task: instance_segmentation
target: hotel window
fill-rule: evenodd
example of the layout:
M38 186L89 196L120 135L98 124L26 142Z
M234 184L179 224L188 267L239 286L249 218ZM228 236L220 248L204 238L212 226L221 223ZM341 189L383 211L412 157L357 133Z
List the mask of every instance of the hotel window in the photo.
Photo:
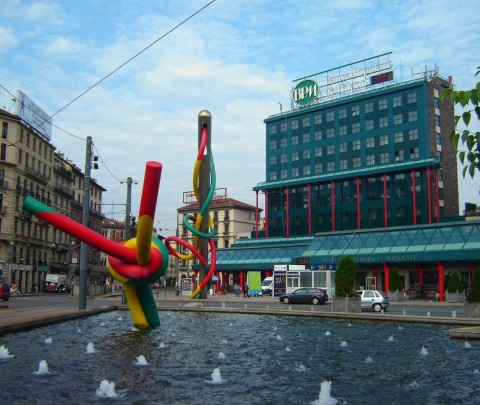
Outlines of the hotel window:
M440 125L440 117L439 115L435 115L435 125L439 127Z
M308 133L304 134L302 136L302 142L305 143L309 143L310 141L310 134Z
M402 105L402 100L401 96L397 96L393 98L393 107L398 107Z
M355 157L352 162L353 162L352 164L353 168L359 168L361 164L361 160L360 157Z
M286 148L287 146L287 138L282 138L280 141L280 147L282 148Z
M299 168L295 167L293 168L292 169L292 177L298 177L299 175Z
M348 168L348 160L346 159L342 160L341 159L339 163L340 167L340 170L347 170Z
M346 109L340 109L339 112L339 119L343 119L346 118L347 112L346 114Z
M316 149L315 147L314 154L315 152L315 157L321 157L322 155L322 147L317 147Z
M292 145L298 145L299 139L299 137L297 136L292 136Z
M334 119L334 113L332 112L327 112L326 117L326 121L329 122L333 121Z
M417 99L416 93L409 93L407 96L407 103L410 104L414 103L418 100Z
M395 153L395 161L403 161L404 159L404 151L402 150L396 150Z
M434 97L434 108L439 109L440 107L439 99L438 97Z
M270 181L274 181L277 180L277 173L276 171L272 171L270 174Z
M374 138L372 137L370 137L366 139L366 146L367 148L371 148L375 146Z
M298 152L293 152L292 155L292 162L294 161L298 161L299 159L299 152L297 151Z
M314 123L317 124L321 124L322 122L322 115L320 114L316 115L314 117Z
M273 135L277 133L277 130L276 125L272 125L271 127L270 125L270 135Z
M365 130L373 130L374 128L374 120L372 119L373 120L369 120L365 121Z
M348 134L347 133L347 125L343 125L339 127L339 134L340 136Z
M286 132L287 130L287 123L285 122L283 123L281 123L280 126L280 131L282 132Z
M356 140L352 141L352 150L360 150L361 145L360 140Z
M277 141L273 140L271 141L270 142L270 150L273 150L277 148Z
M315 174L321 174L323 171L323 165L320 163L316 164L315 163L314 170L315 170Z
M281 155L280 156L280 163L287 163L288 159L287 158L287 154L283 154Z
M365 113L368 113L373 112L373 103L369 103L365 104Z
M419 157L419 149L418 147L416 148L411 148L410 151L410 159L414 159Z
M380 145L388 145L388 135L382 135L379 137L379 141Z
M367 166L375 165L375 156L373 155L368 155L366 158Z
M304 127L308 127L310 124L310 119L308 116L307 118L303 118L302 122L302 126Z
M284 169L282 170L281 171L281 179L286 179L287 177L287 171L288 170Z
M394 133L394 141L395 143L399 143L404 141L403 134L403 132L398 132Z
M436 143L437 145L441 145L441 134L437 132L436 135ZM417 139L418 137L418 132L417 134Z
M381 100L378 101L378 106L379 110L382 110L387 109L387 100L385 99Z
M270 165L273 165L277 164L277 155L273 155L275 156L270 156Z
M322 140L323 136L322 138L322 132L320 129L319 131L315 131L314 135L315 141Z
M385 127L389 126L388 125L388 117L380 117L379 120L379 126L380 128Z
M293 120L291 123L292 129L298 129L298 120Z
M334 128L328 128L326 132L326 137L329 138L333 138L334 136Z
M3 143L1 144L0 153L0 160L5 161L6 159L6 157L7 145Z
M333 155L335 150L334 145L328 145L327 148L327 155Z
M353 123L352 126L352 133L356 133L360 132L360 123Z
M335 169L335 162L328 162L327 165L327 172L333 172Z
M414 130L409 130L409 140L418 140L418 129L412 129Z
M309 159L310 157L310 149L306 149L308 150L304 150L303 149L302 154L303 159Z
M310 175L310 166L308 165L309 166L304 166L303 169L303 175L306 176Z
M417 121L418 114L417 111L411 111L409 112L408 113L408 121L411 122Z
M403 118L402 114L397 114L395 115L394 116L394 125L402 124L403 122Z
M387 153L381 153L380 156L380 163L384 164L389 163L389 154Z
M339 150L342 154L342 152L347 152L347 144L345 141L343 144L342 142L339 146Z
M351 114L352 116L356 116L359 115L359 106L353 106L351 109Z

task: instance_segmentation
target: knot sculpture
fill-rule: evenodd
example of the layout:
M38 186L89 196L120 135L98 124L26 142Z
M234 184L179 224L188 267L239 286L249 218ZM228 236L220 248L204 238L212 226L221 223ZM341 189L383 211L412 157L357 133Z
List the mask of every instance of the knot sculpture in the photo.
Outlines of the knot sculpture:
M157 237L152 237L153 225L162 169L162 164L154 161L147 162L139 212L136 237L122 243L116 243L51 208L30 196L25 199L22 208L42 220L108 255L109 271L114 278L122 283L134 325L140 327L161 325L151 287L151 283L164 275L168 264L169 253L183 260L190 260L196 257L209 272L189 298L195 298L206 286L213 275L216 265L216 256L213 238L215 231L212 220L208 215L208 207L215 190L215 172L212 158L211 162L210 185L207 197L202 203L199 213L195 216L186 216L184 221L185 227L194 234L194 246L177 237L169 237L165 239L165 246ZM207 125L203 125L198 153L194 168L193 183L195 197L199 199L199 185L201 181L200 168L205 159L205 151L208 139ZM198 251L199 239L209 239L211 265L209 265L207 258ZM200 232L205 217L210 229L208 233ZM179 244L189 250L191 254L185 255L178 252ZM178 245L176 250L172 245L173 241ZM211 152L207 156L211 160ZM189 222L194 222L194 226Z

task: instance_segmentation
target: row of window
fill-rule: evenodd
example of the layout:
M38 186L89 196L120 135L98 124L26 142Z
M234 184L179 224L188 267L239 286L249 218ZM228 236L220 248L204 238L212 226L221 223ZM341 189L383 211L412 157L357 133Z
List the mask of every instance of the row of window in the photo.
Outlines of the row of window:
M337 135L342 136L360 133L361 129L361 124L359 122L353 123L350 126L344 125L339 126L337 133L334 127L323 130L314 130L314 141L319 141L325 139L329 139L333 138ZM367 132L379 128L385 128L389 126L388 117L380 117L380 118L368 120L365 121L364 130ZM311 140L311 135L309 132L301 135L292 135L291 138L290 145L293 146L300 144L308 144ZM270 140L270 149L273 150L279 148L284 148L288 146L288 138L285 136L280 139L274 139ZM418 121L418 115L417 111L409 111L407 119L409 123ZM393 115L393 125L399 125L404 123L404 118L402 114Z
M361 105L357 105L347 108L338 109L338 120L346 119L348 117L355 117L360 115L362 106L365 114L373 113L375 111L387 110L390 101L393 108L400 107L405 103L408 104L413 104L417 102L417 94L414 92L408 94L396 96L390 99L385 98L375 102L371 101ZM313 123L317 125L326 122L333 122L335 119L335 111L329 111L325 113L318 113L313 116ZM291 130L298 129L300 125L305 128L310 126L312 121L310 117L306 117L301 120L293 120L290 122ZM280 132L287 132L287 122L280 123ZM273 124L270 128L270 134L272 135L277 133L277 126ZM394 117L398 115L403 115L401 114L395 114ZM409 120L414 118L409 116ZM397 121L401 118L397 117Z

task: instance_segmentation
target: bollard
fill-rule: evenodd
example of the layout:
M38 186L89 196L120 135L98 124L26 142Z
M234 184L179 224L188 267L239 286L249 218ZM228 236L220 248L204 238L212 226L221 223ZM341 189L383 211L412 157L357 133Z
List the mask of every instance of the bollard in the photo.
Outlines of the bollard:
M222 308L225 308L225 302L222 302Z
M268 303L266 306L267 311L268 310L270 309L270 305Z
M430 317L430 312L428 310L427 315L427 317Z
M406 310L403 310L403 316L406 316Z
M314 311L314 307L312 306L310 306L310 311L314 312L312 311Z
M452 316L450 317L455 318L456 318L456 310L452 310Z
M288 308L289 311L293 310L292 309L291 305L289 305Z
M248 308L247 304L244 304L244 309L247 309Z

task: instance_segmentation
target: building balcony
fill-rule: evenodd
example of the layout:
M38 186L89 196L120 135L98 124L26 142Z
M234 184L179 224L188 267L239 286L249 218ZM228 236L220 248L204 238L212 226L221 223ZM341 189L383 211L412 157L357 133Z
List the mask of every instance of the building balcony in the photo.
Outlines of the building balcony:
M46 185L46 183L47 185L49 180L47 176L43 174L39 171L30 166L26 165L25 168L25 175L26 175L35 179Z
M73 191L72 189L63 185L59 183L56 183L55 186L55 190L69 197L72 197Z
M71 181L72 179L72 172L64 167L60 166L55 166L54 168L54 172L60 176Z

